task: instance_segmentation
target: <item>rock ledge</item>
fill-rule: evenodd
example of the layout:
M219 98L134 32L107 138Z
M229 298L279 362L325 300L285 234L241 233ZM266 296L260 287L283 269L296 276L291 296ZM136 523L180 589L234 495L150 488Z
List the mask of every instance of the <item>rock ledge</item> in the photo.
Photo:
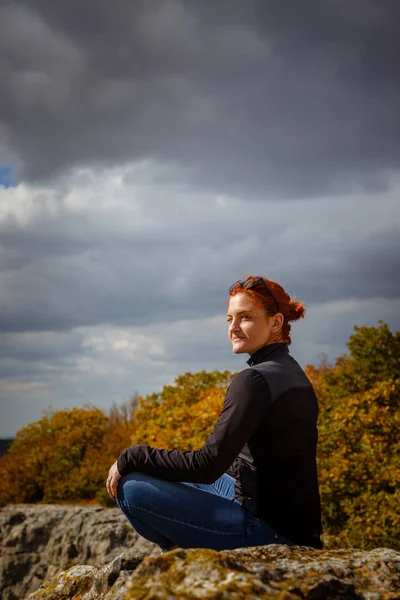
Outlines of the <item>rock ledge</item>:
M171 600L176 598L227 599L325 600L347 599L368 600L400 599L400 553L390 549L380 548L368 552L352 549L324 551L298 546L289 547L278 545L271 545L219 552L207 549L176 549L158 556L142 558L123 553L110 563L101 567L85 566L74 567L61 573L50 582L29 596L27 600L134 600Z
M9 505L0 509L0 596L2 600L20 600L61 571L80 564L93 565L108 563L126 550L138 555L156 555L160 553L159 547L143 538L135 532L119 509L108 509L100 507L53 505Z

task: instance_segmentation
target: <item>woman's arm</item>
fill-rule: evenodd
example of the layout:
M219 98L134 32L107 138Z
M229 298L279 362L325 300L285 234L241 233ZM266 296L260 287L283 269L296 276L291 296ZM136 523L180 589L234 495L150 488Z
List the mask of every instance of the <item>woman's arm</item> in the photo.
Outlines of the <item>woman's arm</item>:
M263 376L254 369L245 369L236 376L228 388L223 407L217 422L213 430L202 447L198 450L190 451L157 449L143 444L133 446L122 452L117 461L118 470L121 475L134 471L144 472L159 478L172 481L184 481L202 483L212 483L217 479L227 470L251 436L265 415L271 403L271 397L268 384Z

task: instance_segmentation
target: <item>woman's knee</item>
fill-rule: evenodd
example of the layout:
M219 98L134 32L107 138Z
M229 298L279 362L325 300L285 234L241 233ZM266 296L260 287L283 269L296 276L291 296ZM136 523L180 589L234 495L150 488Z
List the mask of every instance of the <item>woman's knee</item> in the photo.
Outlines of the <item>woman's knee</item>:
M142 502L149 494L154 486L154 478L141 472L131 472L121 477L118 483L117 490L117 499L121 504L140 506Z

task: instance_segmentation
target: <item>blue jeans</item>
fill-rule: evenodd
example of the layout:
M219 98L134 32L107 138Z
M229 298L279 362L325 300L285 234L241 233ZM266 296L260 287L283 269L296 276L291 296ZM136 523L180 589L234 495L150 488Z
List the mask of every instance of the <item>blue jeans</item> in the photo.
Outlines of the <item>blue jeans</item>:
M175 546L186 548L202 547L220 550L261 545L276 544L294 545L293 543L262 520L250 514L234 496L235 479L228 474L224 474L212 484L167 481L139 472L131 472L120 479L118 483L116 503L123 512L132 526L141 536L158 545L164 552Z

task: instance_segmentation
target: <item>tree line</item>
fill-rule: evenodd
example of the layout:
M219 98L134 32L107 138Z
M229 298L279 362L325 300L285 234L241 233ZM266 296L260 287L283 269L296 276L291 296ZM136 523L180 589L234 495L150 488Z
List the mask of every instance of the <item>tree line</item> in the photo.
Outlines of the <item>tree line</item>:
M318 365L307 365L306 372L313 384L319 401L317 465L321 496L325 548L353 547L368 549L385 546L400 550L400 411L400 332L392 333L387 324L380 320L377 327L355 327L347 344L348 352L331 363L323 358ZM189 450L200 448L213 428L222 407L226 389L235 374L228 371L201 372L183 374L160 392L143 397L136 395L121 406L114 405L108 414L92 405L60 411L45 411L41 419L21 429L5 455L0 458L0 504L27 503L95 502L108 506L116 506L108 498L104 485L109 468L124 448L134 444L147 444L159 448Z

